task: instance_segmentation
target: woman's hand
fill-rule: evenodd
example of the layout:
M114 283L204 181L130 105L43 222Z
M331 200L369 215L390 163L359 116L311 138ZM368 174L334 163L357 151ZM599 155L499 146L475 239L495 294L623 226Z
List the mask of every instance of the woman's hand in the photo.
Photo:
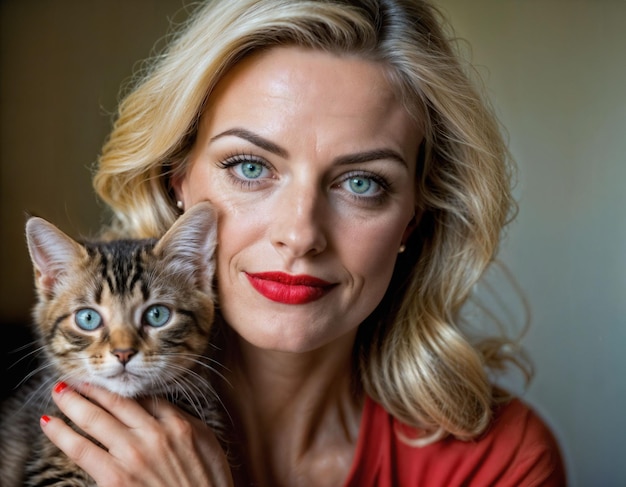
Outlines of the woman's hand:
M62 419L43 417L41 423L44 433L72 460L89 474L99 487L122 486L232 486L233 482L226 457L213 432L204 423L180 410L166 401L151 398L142 402L118 396L107 391L93 386L82 386L75 391L61 382L54 388L53 399L64 414L86 433L104 445L105 449L74 431Z

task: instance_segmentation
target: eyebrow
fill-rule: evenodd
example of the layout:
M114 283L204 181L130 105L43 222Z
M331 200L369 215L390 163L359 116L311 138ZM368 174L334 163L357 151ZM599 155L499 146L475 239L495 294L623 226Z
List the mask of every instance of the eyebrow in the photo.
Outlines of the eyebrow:
M288 157L288 151L274 143L248 130L241 128L232 128L221 133L211 138L210 142L225 136L235 136L243 139L269 152L284 158Z
M356 164L379 160L390 160L395 161L407 168L409 167L407 162L399 153L394 150L386 148L376 149L340 156L335 161L337 165L345 165ZM229 136L233 136L241 138L269 152L284 158L288 157L289 154L287 150L272 142L246 129L240 128L231 128L211 138L210 143L222 137Z
M397 152L391 149L376 149L372 150L341 156L336 159L336 163L339 165L343 165L356 164L379 160L390 160L398 162L405 167L408 168L408 164L402 156Z

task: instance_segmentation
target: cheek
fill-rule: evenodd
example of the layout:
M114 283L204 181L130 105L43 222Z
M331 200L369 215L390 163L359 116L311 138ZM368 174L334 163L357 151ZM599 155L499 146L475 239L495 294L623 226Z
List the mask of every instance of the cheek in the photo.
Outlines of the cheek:
M210 175L205 164L204 165L192 162L186 174L180 183L180 195L185 201L186 206L189 207L203 200L207 199L211 200Z
M356 279L363 279L363 285L368 289L367 294L374 293L379 294L381 299L390 281L396 261L400 243L404 229L404 225L387 223L382 225L366 225L357 230L346 233L341 250L344 265Z
M395 246L386 246L376 245L374 249L368 249L367 255L368 259L363 262L363 278L369 282L370 287L374 287L380 292L384 293L390 281L395 265L397 254ZM380 297L382 298L382 293Z
M252 212L249 208L243 208L227 200L223 201L216 199L214 203L218 213L218 243L216 255L217 263L217 275L220 286L228 285L229 281L236 278L239 260L244 257L248 260L254 259L263 263L264 256L262 255L264 238L268 222L264 222L262 215L270 213L265 209L257 206Z

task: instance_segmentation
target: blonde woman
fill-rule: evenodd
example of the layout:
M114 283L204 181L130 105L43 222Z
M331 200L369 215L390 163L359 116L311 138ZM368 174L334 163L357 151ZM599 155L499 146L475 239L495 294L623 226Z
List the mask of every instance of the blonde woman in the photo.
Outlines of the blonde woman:
M232 440L221 446L206 427L165 402L136 402L93 388L56 387L52 397L64 412L101 446L72 431L57 417L41 423L46 435L92 476L99 486L179 485L344 486L564 485L564 473L557 443L544 423L521 401L507 397L490 384L488 372L504 365L506 341L496 338L472 344L459 326L459 311L496 254L502 229L512 214L508 153L493 115L468 76L445 33L438 11L423 0L302 1L282 0L214 0L199 7L185 27L121 103L113 131L103 149L95 179L96 191L114 212L110 232L135 237L159 236L186 210L200 201L211 200L219 215L217 272L220 318L216 360L223 364L227 381L216 385L232 423Z

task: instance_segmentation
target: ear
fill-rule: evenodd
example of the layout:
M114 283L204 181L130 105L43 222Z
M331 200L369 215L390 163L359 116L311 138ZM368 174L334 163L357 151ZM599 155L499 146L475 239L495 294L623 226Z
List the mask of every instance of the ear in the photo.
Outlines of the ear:
M202 202L193 206L179 217L172 226L161 238L157 243L154 250L155 254L164 258L174 266L175 273L184 276L193 276L198 284L207 292L211 292L215 268L215 250L217 243L217 215L211 204L207 202Z
M175 199L178 201L184 201L183 190L183 176L179 174L175 173L170 177L170 181L169 183L172 191L173 191Z
M414 231L419 225L419 223L424 212L418 208L416 208L413 216L407 225L404 232L401 240L403 244L406 244Z
M35 274L35 284L38 290L45 295L52 296L60 278L67 273L71 264L85 255L85 251L83 247L52 224L39 217L30 217L26 224L26 234L28 247Z

